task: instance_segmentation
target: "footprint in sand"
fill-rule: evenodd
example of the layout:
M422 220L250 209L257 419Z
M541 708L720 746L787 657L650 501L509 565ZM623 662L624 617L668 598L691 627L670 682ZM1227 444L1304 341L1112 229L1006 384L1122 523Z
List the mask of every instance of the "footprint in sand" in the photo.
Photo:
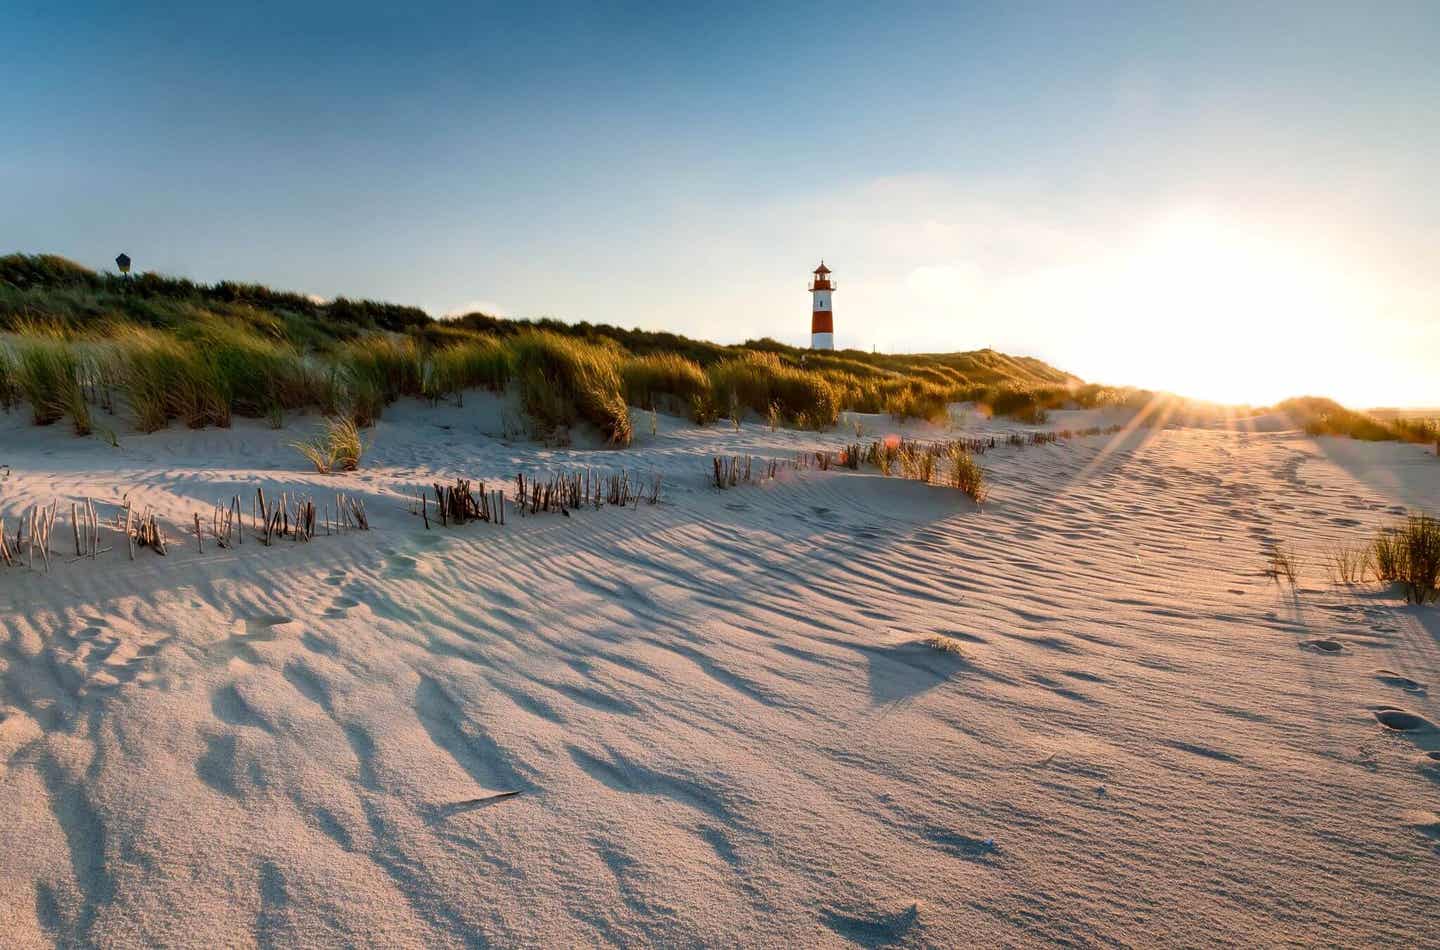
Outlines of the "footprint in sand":
M295 622L291 616L279 614L262 614L262 615L242 617L245 628L245 635L253 639L273 639L279 635L273 628Z
M324 616L331 619L343 617L352 609L359 606L360 601L353 597L340 595L333 600L331 606L324 611Z
M313 653L329 657L337 656L339 652L339 646L312 633L305 633L300 637L300 642L303 647Z
M1414 759L1414 763L1422 775L1435 782L1440 783L1440 751L1427 751L1422 753Z
M1299 644L1300 648L1319 653L1330 654L1345 652L1345 647L1339 641L1328 639L1313 639L1304 641Z
M822 913L821 922L828 928L844 939L863 946L879 947L901 942L915 935L919 921L919 904L913 904L908 908L892 913L847 913L829 909Z
M262 658L250 643L277 640L282 632L277 628L293 623L293 618L286 615L270 614L268 615L248 616L240 618L245 628L243 633L234 635L209 645L206 649L208 654L226 660L237 657L252 664L262 663Z
M405 577L412 576L419 571L420 563L416 558L406 555L395 554L387 559L387 575L394 577Z
M1425 693L1426 685L1387 669L1376 670L1376 677L1381 683L1414 693Z
M1376 719L1387 729L1395 732L1416 733L1424 733L1436 731L1435 725L1420 715L1392 707L1379 707L1371 710Z
M1401 815L1403 823L1434 844L1435 851L1440 854L1440 816L1428 811L1407 811Z

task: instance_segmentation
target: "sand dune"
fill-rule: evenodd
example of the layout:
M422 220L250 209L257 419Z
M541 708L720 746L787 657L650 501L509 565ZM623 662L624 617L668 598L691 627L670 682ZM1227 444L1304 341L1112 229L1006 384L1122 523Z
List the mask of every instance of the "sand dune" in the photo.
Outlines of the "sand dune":
M1434 875L1440 856L1440 615L1380 588L1331 586L1318 554L1414 506L1440 507L1440 465L1419 447L1312 440L1294 431L1152 430L986 454L994 494L982 510L956 492L866 473L807 471L721 493L706 482L711 454L779 456L845 441L847 435L694 428L666 417L625 453L503 442L499 403L467 398L467 408L396 407L379 426L362 471L332 478L302 472L288 432L258 427L126 437L120 450L7 418L0 433L0 516L55 497L150 503L175 522L233 493L344 490L366 499L374 531L199 554L178 538L172 553L0 571L0 925L8 945L750 945L754 946L1289 943L1437 945ZM663 503L425 531L402 503L407 489L453 476L493 479L586 465L663 474ZM1260 574L1266 544L1291 542L1305 560L1295 591ZM1059 412L1050 427L1113 421ZM960 642L963 656L925 645L937 633ZM866 416L872 434L895 426Z

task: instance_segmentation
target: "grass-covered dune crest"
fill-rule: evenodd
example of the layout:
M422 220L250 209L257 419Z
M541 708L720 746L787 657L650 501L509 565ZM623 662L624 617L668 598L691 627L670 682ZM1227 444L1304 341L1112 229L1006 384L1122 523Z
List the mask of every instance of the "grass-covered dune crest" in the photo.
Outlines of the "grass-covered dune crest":
M835 424L841 411L888 412L900 418L942 418L949 402L975 400L1002 412L1040 416L1047 405L1121 397L1033 359L1007 356L990 350L952 354L814 353L767 339L726 346L673 334L553 320L507 320L476 313L439 321L418 308L342 297L329 301L249 283L223 281L213 285L148 273L127 277L96 272L60 256L12 254L0 258L0 401L27 404L40 425L69 419L79 434L92 430L91 408L127 411L135 428L148 432L177 421L190 426L227 425L234 414L282 420L285 413L310 408L369 424L401 396L460 401L466 389L514 390L538 434L549 437L582 423L593 426L614 446L631 441L630 407L684 413L700 424L755 413L774 423L821 429Z
M77 434L111 430L98 420L117 413L134 429L151 432L177 421L191 427L226 426L234 415L267 418L278 426L291 411L314 410L368 426L402 396L459 403L470 389L514 392L537 437L563 440L575 425L592 426L610 445L625 446L632 438L631 408L682 414L701 424L756 415L771 424L820 429L834 426L843 412L886 413L898 419L942 420L952 403L967 402L1026 422L1042 423L1051 408L1115 406L1151 410L1163 402L1171 419L1182 400L1141 390L1089 383L1039 360L985 349L958 353L886 354L849 350L817 353L766 338L729 346L663 332L551 319L516 320L475 313L438 320L417 307L341 297L331 300L231 280L208 284L150 273L125 276L96 272L59 255L11 253L0 257L0 407L26 406L37 425L69 421ZM1276 406L1311 433L1432 442L1440 432L1425 420L1382 420L1309 396Z

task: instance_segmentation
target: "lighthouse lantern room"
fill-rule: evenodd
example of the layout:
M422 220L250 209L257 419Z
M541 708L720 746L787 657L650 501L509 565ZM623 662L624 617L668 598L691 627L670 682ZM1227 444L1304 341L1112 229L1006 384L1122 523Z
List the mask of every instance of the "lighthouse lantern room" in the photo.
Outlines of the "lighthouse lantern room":
M811 348L815 350L834 350L833 316L831 296L836 287L830 276L831 271L822 261L814 271L809 287L812 294L812 339Z

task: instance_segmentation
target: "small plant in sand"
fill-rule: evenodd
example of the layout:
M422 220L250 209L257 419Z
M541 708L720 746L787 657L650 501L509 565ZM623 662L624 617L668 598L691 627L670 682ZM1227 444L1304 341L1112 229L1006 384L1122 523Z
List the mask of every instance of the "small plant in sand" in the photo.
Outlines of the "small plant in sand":
M937 455L923 446L911 443L902 443L899 450L899 457L904 477L923 482L929 484L933 479Z
M876 441L871 448L871 458L884 477L889 477L892 473L897 456L897 452L894 446L887 441Z
M1297 584L1298 573L1298 561L1294 553L1289 546L1283 543L1277 543L1269 551L1264 574L1278 582L1283 579L1293 587Z
M963 644L957 639L940 634L934 634L925 641L926 645L938 651L961 657L965 655Z
M1425 604L1440 598L1440 519L1424 514L1411 514L1402 525L1382 529L1371 544L1371 554L1377 578L1383 582L1400 582L1405 588L1407 602Z
M772 401L768 406L766 415L768 427L772 432L778 430L783 421L783 414L779 403Z
M337 417L327 421L324 428L309 440L296 441L291 445L315 467L316 471L322 474L329 474L334 471L353 471L357 469L364 450L363 441L354 420L347 417Z
M948 479L951 486L960 490L978 504L982 504L988 495L988 488L985 471L973 454L958 445L951 445L950 452Z
M1400 539L1398 530L1394 528L1383 528L1377 533L1370 546L1372 564L1376 579L1385 582L1399 581L1404 572L1404 549Z
M1372 551L1370 545L1342 543L1333 547L1329 553L1328 566L1332 582L1337 585L1352 585L1362 583L1371 570L1372 564Z

